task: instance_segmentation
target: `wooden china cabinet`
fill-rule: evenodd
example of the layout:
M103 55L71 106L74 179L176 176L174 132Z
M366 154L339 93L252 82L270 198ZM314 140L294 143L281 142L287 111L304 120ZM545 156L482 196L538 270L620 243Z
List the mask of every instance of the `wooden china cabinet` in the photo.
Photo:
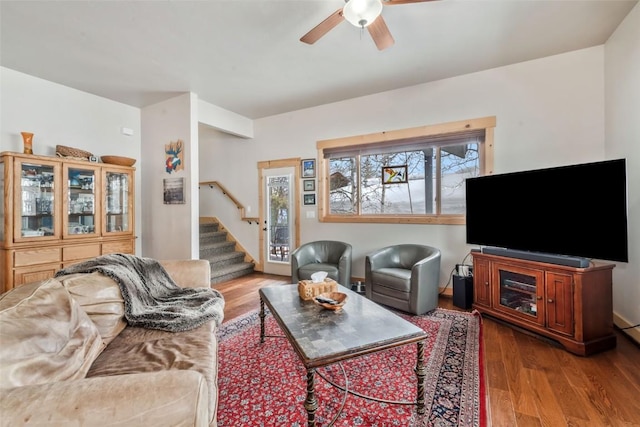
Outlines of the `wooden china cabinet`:
M135 253L134 200L134 168L65 158L2 152L0 156L0 264L0 285L3 291L7 291L19 285L52 277L56 271L69 265L104 254L120 252Z
M616 347L616 338L613 329L612 286L612 271L615 265L594 263L587 269L473 252L474 289L474 308L480 312L491 316L523 329L556 341L568 351L583 356Z

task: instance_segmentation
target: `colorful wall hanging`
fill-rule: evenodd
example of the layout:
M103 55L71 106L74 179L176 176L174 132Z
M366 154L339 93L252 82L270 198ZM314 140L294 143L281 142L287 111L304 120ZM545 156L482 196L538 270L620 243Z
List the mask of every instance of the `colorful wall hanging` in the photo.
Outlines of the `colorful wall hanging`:
M165 164L166 172L170 174L177 171L184 169L184 142L180 139L174 142L172 140L169 145L165 145L165 151L166 157Z

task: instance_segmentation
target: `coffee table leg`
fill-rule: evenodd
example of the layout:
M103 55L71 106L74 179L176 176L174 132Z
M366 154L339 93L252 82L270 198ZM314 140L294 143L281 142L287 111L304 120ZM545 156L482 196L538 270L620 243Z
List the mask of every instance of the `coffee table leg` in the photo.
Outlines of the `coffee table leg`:
M425 406L425 386L426 368L424 364L424 354L425 342L420 340L417 344L417 361L415 369L416 374L417 378L417 398L416 402L417 410L418 415L424 415L426 411Z
M261 297L260 300L260 311L259 315L260 319L260 343L264 343L265 331L264 321L265 319L265 311L264 302Z
M308 427L316 427L315 418L315 413L318 408L318 403L315 396L314 385L314 379L315 369L312 368L307 370L307 394L306 399L304 405L307 411L308 419Z

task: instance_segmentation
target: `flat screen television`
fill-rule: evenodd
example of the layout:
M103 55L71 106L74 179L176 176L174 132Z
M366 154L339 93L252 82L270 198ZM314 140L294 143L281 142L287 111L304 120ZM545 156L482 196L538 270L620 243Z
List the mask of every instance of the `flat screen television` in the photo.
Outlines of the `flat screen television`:
M627 201L626 165L625 159L612 160L519 172L483 176L466 179L466 239L469 244L533 253L628 262Z

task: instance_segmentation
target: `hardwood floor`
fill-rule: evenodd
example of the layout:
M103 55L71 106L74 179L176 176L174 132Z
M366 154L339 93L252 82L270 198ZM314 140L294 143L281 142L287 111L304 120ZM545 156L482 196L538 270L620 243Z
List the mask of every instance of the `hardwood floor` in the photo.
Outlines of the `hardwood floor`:
M489 426L527 427L532 426L640 426L640 348L622 333L617 331L617 348L588 357L575 356L546 341L515 330L485 316L483 320L483 337L485 376L488 402ZM225 322L259 307L258 289L265 286L289 283L290 277L256 273L213 286L225 296ZM460 310L452 305L451 297L441 297L439 307Z

